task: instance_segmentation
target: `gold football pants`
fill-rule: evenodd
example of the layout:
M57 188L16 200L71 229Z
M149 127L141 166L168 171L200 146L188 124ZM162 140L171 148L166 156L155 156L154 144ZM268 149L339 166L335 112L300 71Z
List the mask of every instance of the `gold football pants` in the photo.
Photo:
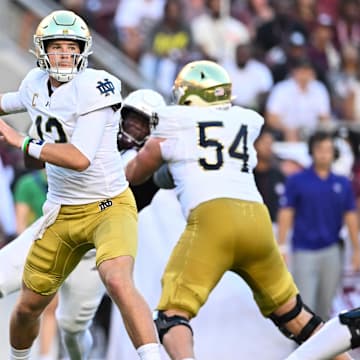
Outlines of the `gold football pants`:
M47 228L42 238L34 241L28 255L24 269L23 279L27 287L42 295L49 295L57 291L65 279L76 266L86 252L92 248L96 248L96 263L98 267L101 262L109 259L124 255L136 256L137 248L137 211L134 198L129 188L116 197L84 205L63 205L54 223Z
M158 310L179 309L188 312L192 317L196 315L201 307L206 301L210 293L226 271L230 270L242 277L252 290L254 298L265 317L298 293L297 288L278 249L273 233L272 225L267 208L263 204L233 199L223 198L209 201L203 203L191 211L186 227L171 255L165 270L162 280L163 292L158 306Z

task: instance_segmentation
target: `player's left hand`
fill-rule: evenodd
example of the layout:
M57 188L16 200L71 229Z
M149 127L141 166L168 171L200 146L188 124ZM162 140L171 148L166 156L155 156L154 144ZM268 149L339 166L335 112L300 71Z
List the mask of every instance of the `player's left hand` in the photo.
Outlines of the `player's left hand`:
M1 119L0 120L0 140L3 141L7 142L8 144L18 148L21 148L24 138L25 137L21 135L14 129Z

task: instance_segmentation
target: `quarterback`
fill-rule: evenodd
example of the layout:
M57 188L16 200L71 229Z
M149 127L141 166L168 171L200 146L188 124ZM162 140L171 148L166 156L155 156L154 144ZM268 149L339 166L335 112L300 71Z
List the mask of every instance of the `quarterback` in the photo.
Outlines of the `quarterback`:
M0 139L13 146L21 148L25 154L45 162L49 188L43 209L44 215L34 232L34 239L26 260L23 275L23 286L12 314L10 324L11 360L29 360L32 343L38 334L40 317L44 309L53 298L62 284L79 262L85 253L92 248L96 248L96 267L109 294L120 310L129 336L141 360L160 359L159 348L149 307L135 287L133 280L133 269L137 248L137 214L135 202L124 173L116 142L119 120L119 109L122 101L120 80L105 71L87 68L87 59L91 51L91 37L86 23L74 13L69 11L55 11L41 21L34 36L35 51L38 67L30 71L22 82L18 91L1 95L0 110L3 114L27 110L40 140L24 137L0 119Z
M93 343L90 331L90 326L98 307L105 292L105 289L96 270L95 257L95 252L91 249L82 259L79 264L59 289L59 305L56 312L59 327L64 345L71 360L84 360L88 358ZM150 133L151 116L155 108L166 105L163 97L158 93L149 89L140 89L129 94L123 101L121 106L120 129L118 136L118 148L125 163L131 159L139 148L144 144L145 140ZM34 232L43 220L39 219L5 247L0 250L0 298L20 290L22 270L24 266L26 257L34 238Z
M187 225L171 255L162 277L162 293L157 309L155 320L160 339L172 360L193 360L195 356L193 348L193 332L189 319L194 318L226 271L231 271L242 277L251 289L255 300L262 314L271 319L284 334L299 344L307 340L322 324L322 320L303 304L300 294L283 260L273 235L272 226L269 214L255 185L253 170L256 164L256 152L253 145L263 125L263 118L254 111L231 105L231 79L222 67L210 61L196 61L186 65L179 73L174 83L175 105L158 110L158 124L148 141L126 168L126 175L131 184L137 184L147 179L164 163L168 165L183 212L187 220ZM351 359L347 354L341 354L335 359Z

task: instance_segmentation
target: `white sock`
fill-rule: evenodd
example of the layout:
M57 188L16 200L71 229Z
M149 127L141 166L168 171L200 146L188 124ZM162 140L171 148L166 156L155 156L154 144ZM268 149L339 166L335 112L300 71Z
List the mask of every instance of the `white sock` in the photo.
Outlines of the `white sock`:
M159 344L155 343L150 343L141 346L138 348L136 350L141 360L161 360L160 353L160 348Z
M351 349L351 334L347 326L340 323L339 316L330 320L316 333L307 340L284 360L324 360L329 359L346 351Z
M30 360L30 356L31 348L18 350L12 347L10 347L10 360Z

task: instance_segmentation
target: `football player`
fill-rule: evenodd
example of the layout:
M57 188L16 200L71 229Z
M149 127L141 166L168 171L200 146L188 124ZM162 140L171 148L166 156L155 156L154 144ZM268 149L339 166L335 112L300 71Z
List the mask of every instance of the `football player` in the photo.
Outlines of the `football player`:
M105 292L105 289L96 270L95 251L90 250L84 257L68 278L64 282L59 291L59 304L56 314L61 335L65 348L71 360L84 360L88 358L93 344L92 336L89 330L97 309ZM159 93L149 89L140 89L129 94L124 100L121 107L120 128L118 136L118 149L122 155L125 164L143 144L150 133L151 118L154 110L161 106L165 106L165 101ZM5 247L0 250L0 298L20 290L22 272L26 257L34 238L34 232L41 220L41 218ZM33 166L41 167L32 160Z
M162 343L173 360L195 358L193 347L193 332L189 319L194 318L226 271L232 271L244 279L252 291L255 300L263 316L270 318L284 334L299 344L305 341L322 325L322 320L305 306L283 259L273 235L272 225L268 211L255 184L253 172L257 160L254 143L264 123L263 117L251 110L232 105L231 80L223 68L212 61L196 61L188 64L180 71L174 83L174 92L176 104L157 111L159 122L151 136L137 155L127 166L126 175L131 184L138 184L150 177L163 163L167 163L175 185L175 190L187 221L187 225L171 255L162 277L162 294L158 304L155 322ZM336 359L349 359L348 354L341 354Z
M34 36L35 50L38 66L27 74L17 92L2 94L0 102L0 112L4 114L27 110L41 140L23 136L0 119L0 139L13 146L21 148L25 154L45 162L49 187L42 220L34 230L34 239L27 257L22 278L23 284L18 301L12 313L10 326L11 360L29 359L32 344L38 333L40 317L43 311L53 298L64 281L75 268L85 253L92 248L96 248L96 267L109 294L120 310L128 333L140 359L147 360L160 359L159 348L152 321L150 309L134 285L133 278L133 269L137 248L137 214L135 201L127 182L116 146L116 138L118 130L118 111L122 102L120 80L105 71L87 68L87 59L91 51L91 37L86 23L74 13L69 11L55 11L41 21Z

